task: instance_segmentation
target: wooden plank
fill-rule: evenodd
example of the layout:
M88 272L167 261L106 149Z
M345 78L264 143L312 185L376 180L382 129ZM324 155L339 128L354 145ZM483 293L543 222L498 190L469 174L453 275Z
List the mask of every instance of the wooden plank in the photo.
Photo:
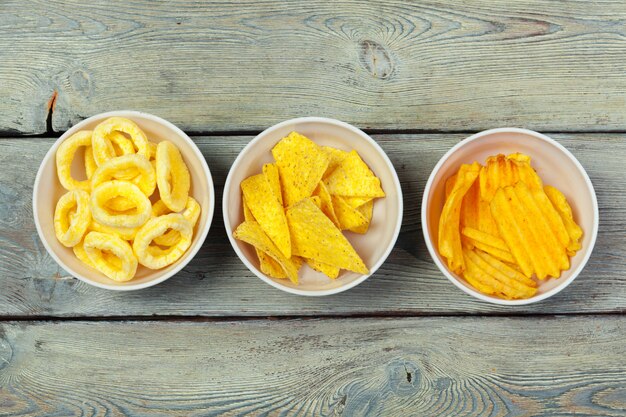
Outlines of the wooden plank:
M290 117L308 115L328 116L351 122L362 128L389 129L480 130L493 126L514 125L549 131L597 131L626 129L626 49L624 45L626 10L621 0L592 1L562 0L492 0L407 2L403 0L335 1L322 0L201 2L182 0L155 3L149 0L115 2L70 0L61 2L9 0L0 4L0 126L0 132L45 133L49 116L53 130L62 131L87 116L114 109L136 109L158 114L193 132L245 130L257 131Z
M51 140L21 138L0 140L0 230L0 316L86 316L195 315L209 316L390 314L507 313L624 312L626 308L626 241L622 238L626 222L626 202L623 157L626 153L626 143L620 134L591 135L554 135L558 140L575 154L588 171L597 191L601 215L600 231L595 251L583 273L565 291L549 300L527 307L501 308L476 301L454 287L435 267L425 247L419 218L422 193L427 178L439 158L463 136L459 135L384 135L375 137L387 153L397 169L405 197L405 212L402 230L397 245L379 272L358 287L337 296L306 298L286 294L267 285L250 273L235 255L226 236L221 213L222 186L231 163L251 137L200 137L195 139L207 159L213 174L218 202L210 235L196 258L177 276L158 286L137 292L119 293L93 288L68 276L46 253L37 236L32 219L31 196L36 168L51 144Z
M626 316L520 319L504 318L449 318L218 322L214 323L120 322L81 322L1 324L0 334L0 416L35 415L218 416L452 416L623 416L626 409Z

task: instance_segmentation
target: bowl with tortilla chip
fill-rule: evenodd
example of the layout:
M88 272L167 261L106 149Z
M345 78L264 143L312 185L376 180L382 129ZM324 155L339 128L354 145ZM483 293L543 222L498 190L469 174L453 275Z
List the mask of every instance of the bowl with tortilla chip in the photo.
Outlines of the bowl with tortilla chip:
M240 153L232 165L225 184L223 199L224 224L230 241L236 253L249 270L265 282L281 290L298 295L321 296L342 292L363 282L381 266L391 251L397 239L402 221L403 205L402 193L396 171L382 148L364 132L346 123L326 118L306 117L286 121L271 127L256 136Z

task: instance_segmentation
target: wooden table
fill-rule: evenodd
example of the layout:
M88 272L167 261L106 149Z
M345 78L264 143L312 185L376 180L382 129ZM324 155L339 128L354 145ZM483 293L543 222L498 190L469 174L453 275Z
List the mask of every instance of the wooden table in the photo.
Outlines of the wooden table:
M0 5L0 350L0 415L98 415L419 416L626 415L626 177L626 6L623 1L472 0L463 2L387 0L202 2L190 1L4 1ZM173 279L147 290L125 293L99 290L70 277L46 254L33 225L31 195L36 169L56 137L73 124L93 114L116 109L137 109L164 117L190 133L203 152L214 175L218 203L227 170L242 147L260 130L287 118L309 115L327 116L350 122L372 134L391 158L400 177L405 198L404 222L398 243L383 267L362 285L338 296L308 299L283 293L256 279L236 257L227 239L219 203L208 239L194 261ZM459 291L437 270L425 248L419 216L423 186L436 161L454 144L474 131L503 126L520 126L548 133L579 158L596 186L601 216L597 245L586 269L570 287L546 302L507 309L479 302Z

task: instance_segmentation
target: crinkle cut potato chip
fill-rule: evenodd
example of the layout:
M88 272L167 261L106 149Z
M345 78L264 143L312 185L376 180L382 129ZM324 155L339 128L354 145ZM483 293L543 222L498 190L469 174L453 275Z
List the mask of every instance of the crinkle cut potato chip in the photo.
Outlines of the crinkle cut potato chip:
M563 194L556 188L549 186L544 187L543 182L531 165L531 157L520 153L507 155L500 154L487 158L485 167L478 164L461 166L458 172L447 179L445 185L446 199L439 223L439 253L447 259L449 268L454 272L463 276L468 283L480 292L507 299L531 298L537 291L537 280L560 277L561 272L570 268L570 259L581 246L579 241L583 232L574 220L572 211Z
M253 221L245 221L237 227L234 233L234 237L247 243L248 243L272 258L281 266L293 284L298 284L298 270L292 261L285 257L272 241L265 233L258 223Z
M329 155L321 147L297 132L292 132L276 144L272 150L272 154L276 161L283 189L283 206L288 207L306 197L310 197L321 179L329 164Z
M313 202L310 198L302 200L289 208L286 213L292 240L294 254L320 262L359 273L365 274L369 272L363 261L342 233L324 214Z
M325 181L327 187L330 194L351 197L368 197L375 198L384 197L385 194L381 187L380 179L377 178L354 149L347 155L339 165Z
M283 208L278 199L274 194L272 187L264 174L258 174L247 178L240 184L247 204L255 219L263 230L279 249L286 258L291 258L291 244L289 231Z
M465 268L462 250L460 230L460 223L461 205L463 198L478 176L480 169L480 165L476 162L471 165L467 164L462 165L457 175L457 179L451 192L444 206L439 223L438 243L440 253L448 259L448 265L451 270L457 273L461 273Z

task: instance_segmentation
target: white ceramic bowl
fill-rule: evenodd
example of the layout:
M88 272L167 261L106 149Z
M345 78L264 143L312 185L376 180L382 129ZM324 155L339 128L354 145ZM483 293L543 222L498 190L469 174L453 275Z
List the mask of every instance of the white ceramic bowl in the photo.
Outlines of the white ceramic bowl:
M316 117L306 117L285 121L265 130L253 139L240 153L231 168L224 187L223 204L223 212L226 231L234 250L245 265L262 280L275 287L293 294L312 296L321 296L339 293L360 284L381 266L391 251L397 239L402 221L403 207L402 191L394 167L385 153L372 138L357 128L346 123L331 119ZM259 270L259 262L253 247L232 237L232 233L243 220L240 185L245 178L261 172L263 164L274 161L270 151L277 142L293 131L297 131L320 145L326 145L349 151L355 149L380 180L387 197L375 201L372 220L369 230L364 236L350 232L344 233L363 260L370 271L369 276L342 270L338 279L332 280L304 264L299 275L299 284L295 285L286 279L275 279L267 276Z
M101 288L126 291L146 288L164 281L178 272L193 258L202 245L208 233L213 216L215 199L212 177L205 159L193 141L181 130L171 123L159 117L145 113L133 111L114 111L90 117L73 126L56 141L43 159L35 180L33 195L33 210L35 223L39 236L48 252L60 266L75 277L90 284ZM57 241L54 230L53 218L56 204L59 198L66 192L58 181L55 157L57 149L64 140L79 130L92 129L100 122L112 116L126 117L137 123L151 141L158 142L168 139L178 147L189 169L192 183L190 194L198 201L202 208L201 215L195 228L192 244L185 254L175 263L161 270L151 270L140 265L135 278L130 281L121 283L113 281L97 271L86 266L76 258L71 248L67 248ZM84 178L83 152L81 148L73 160L72 173L75 178Z
M425 187L422 204L422 226L427 247L435 263L442 272L452 283L465 292L481 300L500 305L521 305L533 303L548 298L561 291L573 281L583 269L592 252L598 232L599 216L597 201L593 186L583 167L571 153L556 141L542 134L530 130L514 128L500 128L481 132L471 136L458 143L442 157L433 170ZM506 154L520 152L531 156L531 163L545 184L554 186L563 192L572 207L575 220L583 229L582 249L571 259L570 269L562 272L559 278L540 282L537 294L531 298L518 300L506 300L483 294L472 287L462 278L448 269L446 261L438 252L437 234L439 218L444 204L445 188L445 181L458 170L461 164L475 162L484 163L488 156L500 153Z

